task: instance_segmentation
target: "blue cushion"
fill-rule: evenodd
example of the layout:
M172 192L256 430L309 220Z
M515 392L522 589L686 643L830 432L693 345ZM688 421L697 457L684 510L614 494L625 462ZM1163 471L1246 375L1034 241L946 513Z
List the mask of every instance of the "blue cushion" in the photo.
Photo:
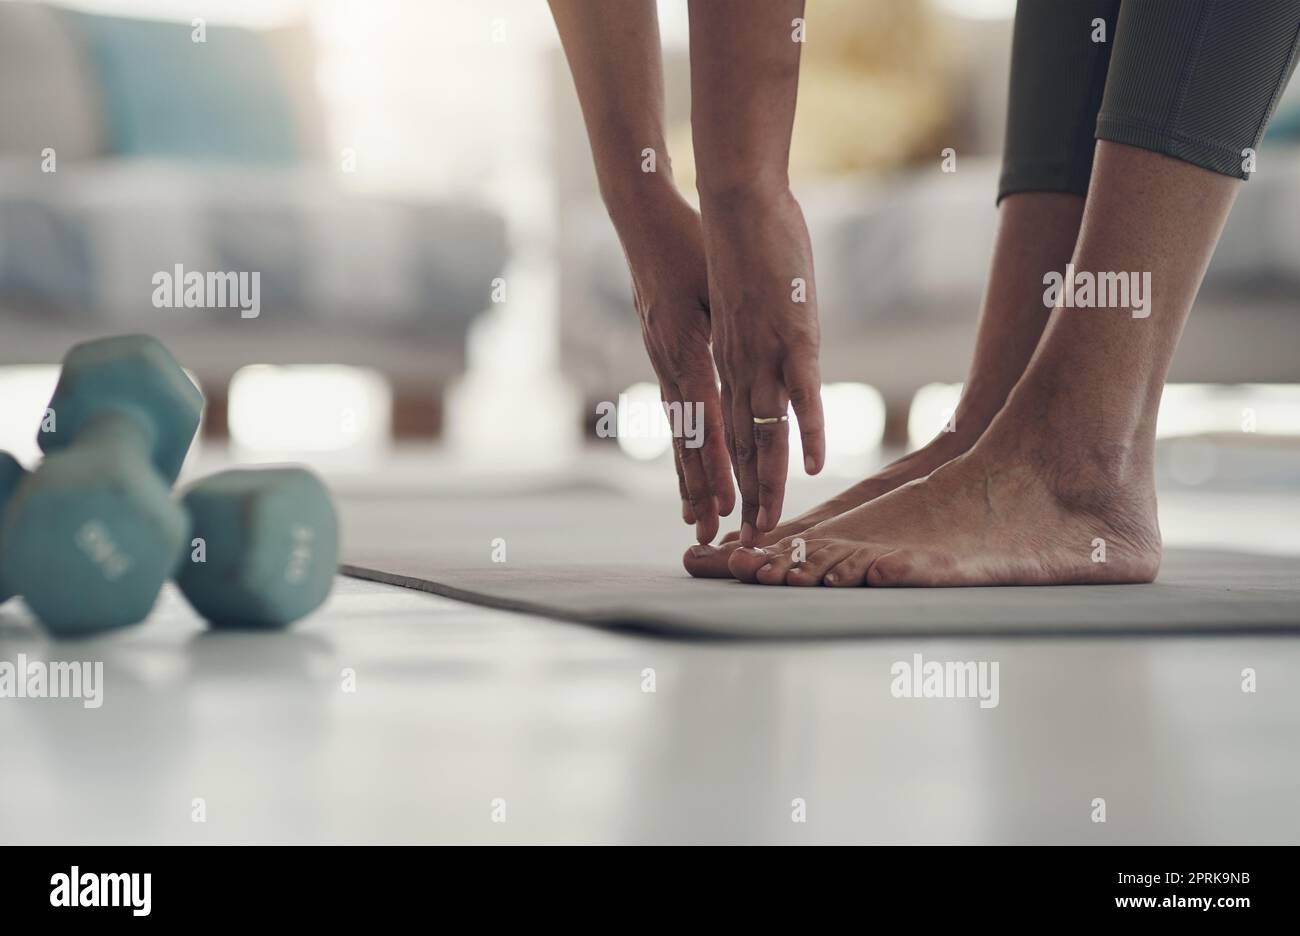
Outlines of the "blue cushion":
M74 32L85 42L93 78L102 95L110 149L120 155L168 157L223 162L286 164L299 161L300 147L289 88L266 38L255 31L227 26L206 26L206 42L194 43L190 24L102 16L63 10Z

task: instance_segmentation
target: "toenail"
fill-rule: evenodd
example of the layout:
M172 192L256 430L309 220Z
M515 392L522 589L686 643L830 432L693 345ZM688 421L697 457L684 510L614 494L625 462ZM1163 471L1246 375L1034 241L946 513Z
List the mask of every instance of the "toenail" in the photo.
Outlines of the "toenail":
M837 576L833 573L825 575L825 581L828 583L833 583L838 580Z
M703 545L697 545L690 548L690 555L694 558L700 559L705 558L710 555L712 551L711 547Z
M771 563L767 563L759 568L758 572L764 572L772 570L773 567Z

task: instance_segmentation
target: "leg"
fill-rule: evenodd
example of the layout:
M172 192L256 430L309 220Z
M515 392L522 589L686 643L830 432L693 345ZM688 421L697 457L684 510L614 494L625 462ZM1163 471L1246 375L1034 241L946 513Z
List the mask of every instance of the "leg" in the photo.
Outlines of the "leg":
M1113 31L1119 0L1092 0L1064 5L1058 0L1022 0L1016 12L1011 96L1004 163L999 189L999 226L981 310L973 360L953 424L955 428L829 500L781 524L757 541L760 546L775 544L926 475L971 448L1001 408L1029 360L1046 323L1040 304L1044 272L1062 269L1075 248L1093 156L1095 123L1105 84L1111 45L1091 41L1094 20L1102 20L1108 37ZM728 577L730 555L741 543L733 531L717 546L693 546L684 557L685 568L696 577Z
M1170 359L1236 192L1240 162L1228 163L1222 154L1253 147L1293 66L1300 23L1300 1L1252 4L1254 14L1266 7L1284 17L1238 16L1231 4L1204 3L1217 42L1200 51L1190 46L1172 64L1157 51L1169 49L1172 36L1183 36L1188 7L1127 1L1120 20L1114 66L1120 66L1119 80L1109 85L1102 111L1116 128L1136 128L1134 145L1104 139L1098 146L1074 266L1080 271L1150 274L1149 317L1135 317L1141 302L1111 302L1108 308L1056 308L1030 365L988 430L969 451L928 476L806 532L807 563L795 568L786 542L769 551L739 550L729 564L738 578L767 583L853 585L955 585L1144 582L1155 577L1161 556L1152 467L1156 413ZM1172 88L1161 113L1147 118L1161 133L1149 133L1132 113L1132 89ZM1212 91L1222 85L1237 91L1227 102ZM1197 127L1217 127L1227 135L1202 134ZM1197 35L1208 24L1193 14ZM1256 35L1262 21L1272 32Z
M1149 318L1133 318L1131 308L1055 308L1038 351L1003 409L973 449L921 480L807 531L809 560L803 567L743 550L732 557L732 570L743 579L771 584L896 585L952 585L1140 582L1154 579L1161 558L1153 475L1155 418L1165 375L1179 335L1235 193L1234 180L1145 150L1102 142L1099 146L1093 182L1074 264L1078 270L1149 270L1156 298ZM826 551L843 554L833 565L815 561Z

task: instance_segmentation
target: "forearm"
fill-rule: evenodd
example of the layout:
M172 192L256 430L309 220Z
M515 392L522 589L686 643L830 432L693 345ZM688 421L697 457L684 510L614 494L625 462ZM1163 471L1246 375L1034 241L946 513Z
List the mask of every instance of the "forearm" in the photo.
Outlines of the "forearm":
M575 84L591 146L602 196L619 230L633 222L638 202L673 191L671 165L665 144L662 62L655 0L625 0L593 3L588 0L549 0Z
M689 0L692 89L692 125L699 189L702 201L755 192L782 193L788 189L789 148L796 104L801 42L795 40L795 20L803 17L804 0Z

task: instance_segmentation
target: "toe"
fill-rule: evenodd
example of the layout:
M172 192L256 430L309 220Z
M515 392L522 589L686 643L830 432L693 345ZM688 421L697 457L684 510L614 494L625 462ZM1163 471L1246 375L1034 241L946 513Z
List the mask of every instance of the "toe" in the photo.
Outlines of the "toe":
M769 585L784 585L787 573L795 566L793 550L779 551L774 548L769 548L769 553L775 553L769 561L758 569L755 576L759 583Z
M738 580L749 583L757 582L756 574L760 568L768 563L775 556L773 552L761 548L751 547L738 547L731 553L728 563L729 573Z
M814 548L812 544L809 545L809 554L804 562L791 568L786 578L787 585L812 586L821 584L825 573L837 564L854 550L854 546L845 543L831 542Z
M837 563L828 569L823 576L823 581L826 585L834 587L856 587L864 584L867 572L875 558L880 555L881 550L865 547L859 547L853 549Z
M866 573L866 584L875 587L905 586L914 566L909 550L896 550L879 556L871 564Z
M720 546L696 545L688 549L683 557L683 563L686 570L692 577L707 578L732 578L728 563L731 556L739 544L737 539L730 542L725 541Z

